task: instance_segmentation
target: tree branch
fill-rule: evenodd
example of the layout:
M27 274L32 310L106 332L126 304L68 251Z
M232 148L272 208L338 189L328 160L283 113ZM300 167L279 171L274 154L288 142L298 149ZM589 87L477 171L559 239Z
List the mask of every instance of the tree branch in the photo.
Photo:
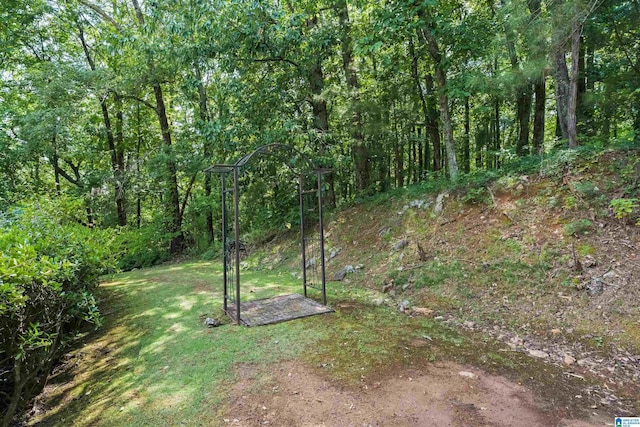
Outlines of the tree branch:
M155 112L157 112L156 106L155 106L147 101L136 96L132 95L120 95L121 98L126 99L131 99L136 101L151 109Z
M183 218L184 212L186 208L188 198L189 198L191 191L197 177L198 173L197 171L191 178L186 191L184 197L182 205L180 209L180 218Z
M84 0L79 0L79 3L89 8L99 15L104 20L109 22L119 31L121 31L121 28L117 21L108 14L100 7L89 2Z

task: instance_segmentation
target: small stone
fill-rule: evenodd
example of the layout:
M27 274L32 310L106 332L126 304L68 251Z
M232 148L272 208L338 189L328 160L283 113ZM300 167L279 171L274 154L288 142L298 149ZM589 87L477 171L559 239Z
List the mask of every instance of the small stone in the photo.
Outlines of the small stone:
M586 268L592 268L596 266L597 266L597 262L594 258L594 257L590 255L586 255L583 261L582 262L583 267Z
M316 260L314 256L306 261L305 268L310 268L315 266L316 264Z
M410 303L408 300L404 300L399 304L398 309L399 311L404 313L405 312L407 311L410 305Z
M576 361L576 359L570 355L565 355L563 361L565 364L569 366L575 363Z
M220 320L208 317L207 317L204 322L204 325L210 328L216 327L220 325Z
M444 199L446 195L446 193L441 193L437 196L436 201L436 203L434 209L434 213L437 214L441 213L444 207Z
M412 309L412 314L417 315L428 317L432 315L433 314L433 310L423 307L416 307Z
M602 294L604 291L604 282L602 278L594 277L586 284L586 288L590 296L596 296Z
M465 371L461 371L460 370L459 375L466 378L473 379L477 377L477 375L471 372Z
M340 281L344 280L347 274L347 273L344 268L341 270L335 273L334 277L334 281Z
M407 283L402 286L402 290L405 291L412 287L411 283Z
M398 251L408 246L409 242L407 239L402 239L395 244L393 245L392 250L394 251Z
M561 330L557 328L551 329L551 334L556 335L560 334L561 332Z
M465 321L463 324L464 327L469 329L473 329L475 325L475 323L471 321Z
M435 319L433 320L444 320L444 316L437 316L433 318Z
M613 279L617 277L619 277L618 276L615 271L611 270L607 272L601 277L604 279Z
M336 249L331 249L329 255L329 260L333 259L334 258L339 255L342 250L342 248L334 248Z
M549 356L549 354L545 352L540 350L531 349L528 351L529 355L530 355L537 358L548 358Z
M387 283L383 283L382 288L382 292L384 293L388 293L394 286L394 282L392 279L391 281Z

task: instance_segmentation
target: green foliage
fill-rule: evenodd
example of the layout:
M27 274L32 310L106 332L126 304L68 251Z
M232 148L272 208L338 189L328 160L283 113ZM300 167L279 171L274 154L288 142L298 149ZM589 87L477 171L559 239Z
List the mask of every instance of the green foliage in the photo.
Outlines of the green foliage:
M118 256L118 263L119 269L126 271L136 268L148 267L159 264L169 259L169 243L171 239L171 234L166 232L164 227L157 222L153 222L138 229L122 229L119 234L116 240L116 249Z
M469 188L462 198L462 201L466 203L479 204L487 204L492 203L488 193L487 189L483 187L479 188Z
M569 223L564 226L564 230L567 235L578 236L578 235L587 234L591 230L593 225L592 221L585 219L580 219Z
M8 425L11 419L24 411L28 402L40 392L53 364L80 328L87 324L99 325L101 320L95 299L92 294L100 275L113 269L114 264L111 254L111 239L107 231L89 229L77 223L68 213L73 210L74 202L62 199L57 201L42 199L30 203L5 215L0 233L0 357L0 406L4 415L3 425Z
M624 219L630 217L638 207L639 199L620 198L611 200L610 206L613 210L615 218L620 219ZM635 224L640 225L640 217Z

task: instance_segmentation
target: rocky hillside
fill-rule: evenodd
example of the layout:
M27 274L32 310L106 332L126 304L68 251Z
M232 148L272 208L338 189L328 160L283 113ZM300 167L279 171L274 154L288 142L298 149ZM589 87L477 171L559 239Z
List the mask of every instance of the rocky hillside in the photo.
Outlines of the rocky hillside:
M604 386L594 387L593 392L605 403L615 408L619 393L640 393L640 271L638 209L640 170L640 150L598 152L564 152L541 164L534 173L505 175L479 185L429 191L416 188L383 200L371 200L333 214L327 223L328 277L370 289L372 304L393 306L409 315L426 316L485 335L503 343L506 351L522 352L565 367L568 376L597 379ZM295 269L294 242L267 248L268 263L289 253L290 269Z

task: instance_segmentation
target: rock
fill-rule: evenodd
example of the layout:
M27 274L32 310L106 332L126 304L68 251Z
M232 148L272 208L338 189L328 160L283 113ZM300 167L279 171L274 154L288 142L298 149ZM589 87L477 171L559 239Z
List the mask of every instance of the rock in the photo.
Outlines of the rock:
M382 292L384 293L388 293L394 286L394 281L392 280L389 282L384 282L382 286Z
M411 283L407 283L402 286L402 290L405 291L412 287Z
M210 328L216 327L221 325L220 320L208 317L204 320L204 325Z
M329 260L333 259L334 258L339 255L342 250L342 248L333 248L335 249L331 249L329 255Z
M316 258L314 257L307 259L305 266L305 268L307 268L314 267L316 264Z
M528 351L529 355L538 358L548 358L549 356L549 354L541 350L529 349Z
M382 306L385 302L385 299L381 297L379 298L377 298L372 301L374 305L378 306Z
M362 264L358 264L355 266L355 270L360 270L364 268L364 265Z
M409 206L413 208L420 209L427 209L430 205L431 203L425 200L414 200L410 202Z
M473 379L477 377L477 375L471 372L465 371L461 371L460 370L459 375L465 378Z
M463 324L464 327L469 329L473 329L475 325L475 323L471 321L465 321Z
M411 303L407 300L403 300L399 305L398 308L399 311L404 313L404 312L408 311L410 304Z
M340 281L344 280L347 274L346 270L344 269L341 270L335 273L334 277L334 281Z
M433 320L440 320L440 321L444 320L444 316L437 316L433 318L435 319Z
M555 328L550 330L551 334L556 335L560 334L561 332L561 330L557 328Z
M409 242L407 239L402 239L395 244L393 245L392 250L394 251L398 251L408 246Z
M444 207L444 199L446 195L446 193L440 193L437 197L434 209L434 213L437 214L441 213Z
M565 355L563 359L563 362L567 365L569 366L576 362L576 359L570 355Z
M610 270L603 275L602 278L606 280L614 279L619 276L612 270Z
M600 278L596 277L592 277L590 281L586 284L586 288L590 296L594 296L602 294L604 291L604 281Z
M585 268L592 268L596 266L597 266L597 261L590 255L586 255L583 261L582 262L582 266Z
M428 317L432 315L433 314L433 310L423 307L416 307L412 309L412 314L417 315Z

